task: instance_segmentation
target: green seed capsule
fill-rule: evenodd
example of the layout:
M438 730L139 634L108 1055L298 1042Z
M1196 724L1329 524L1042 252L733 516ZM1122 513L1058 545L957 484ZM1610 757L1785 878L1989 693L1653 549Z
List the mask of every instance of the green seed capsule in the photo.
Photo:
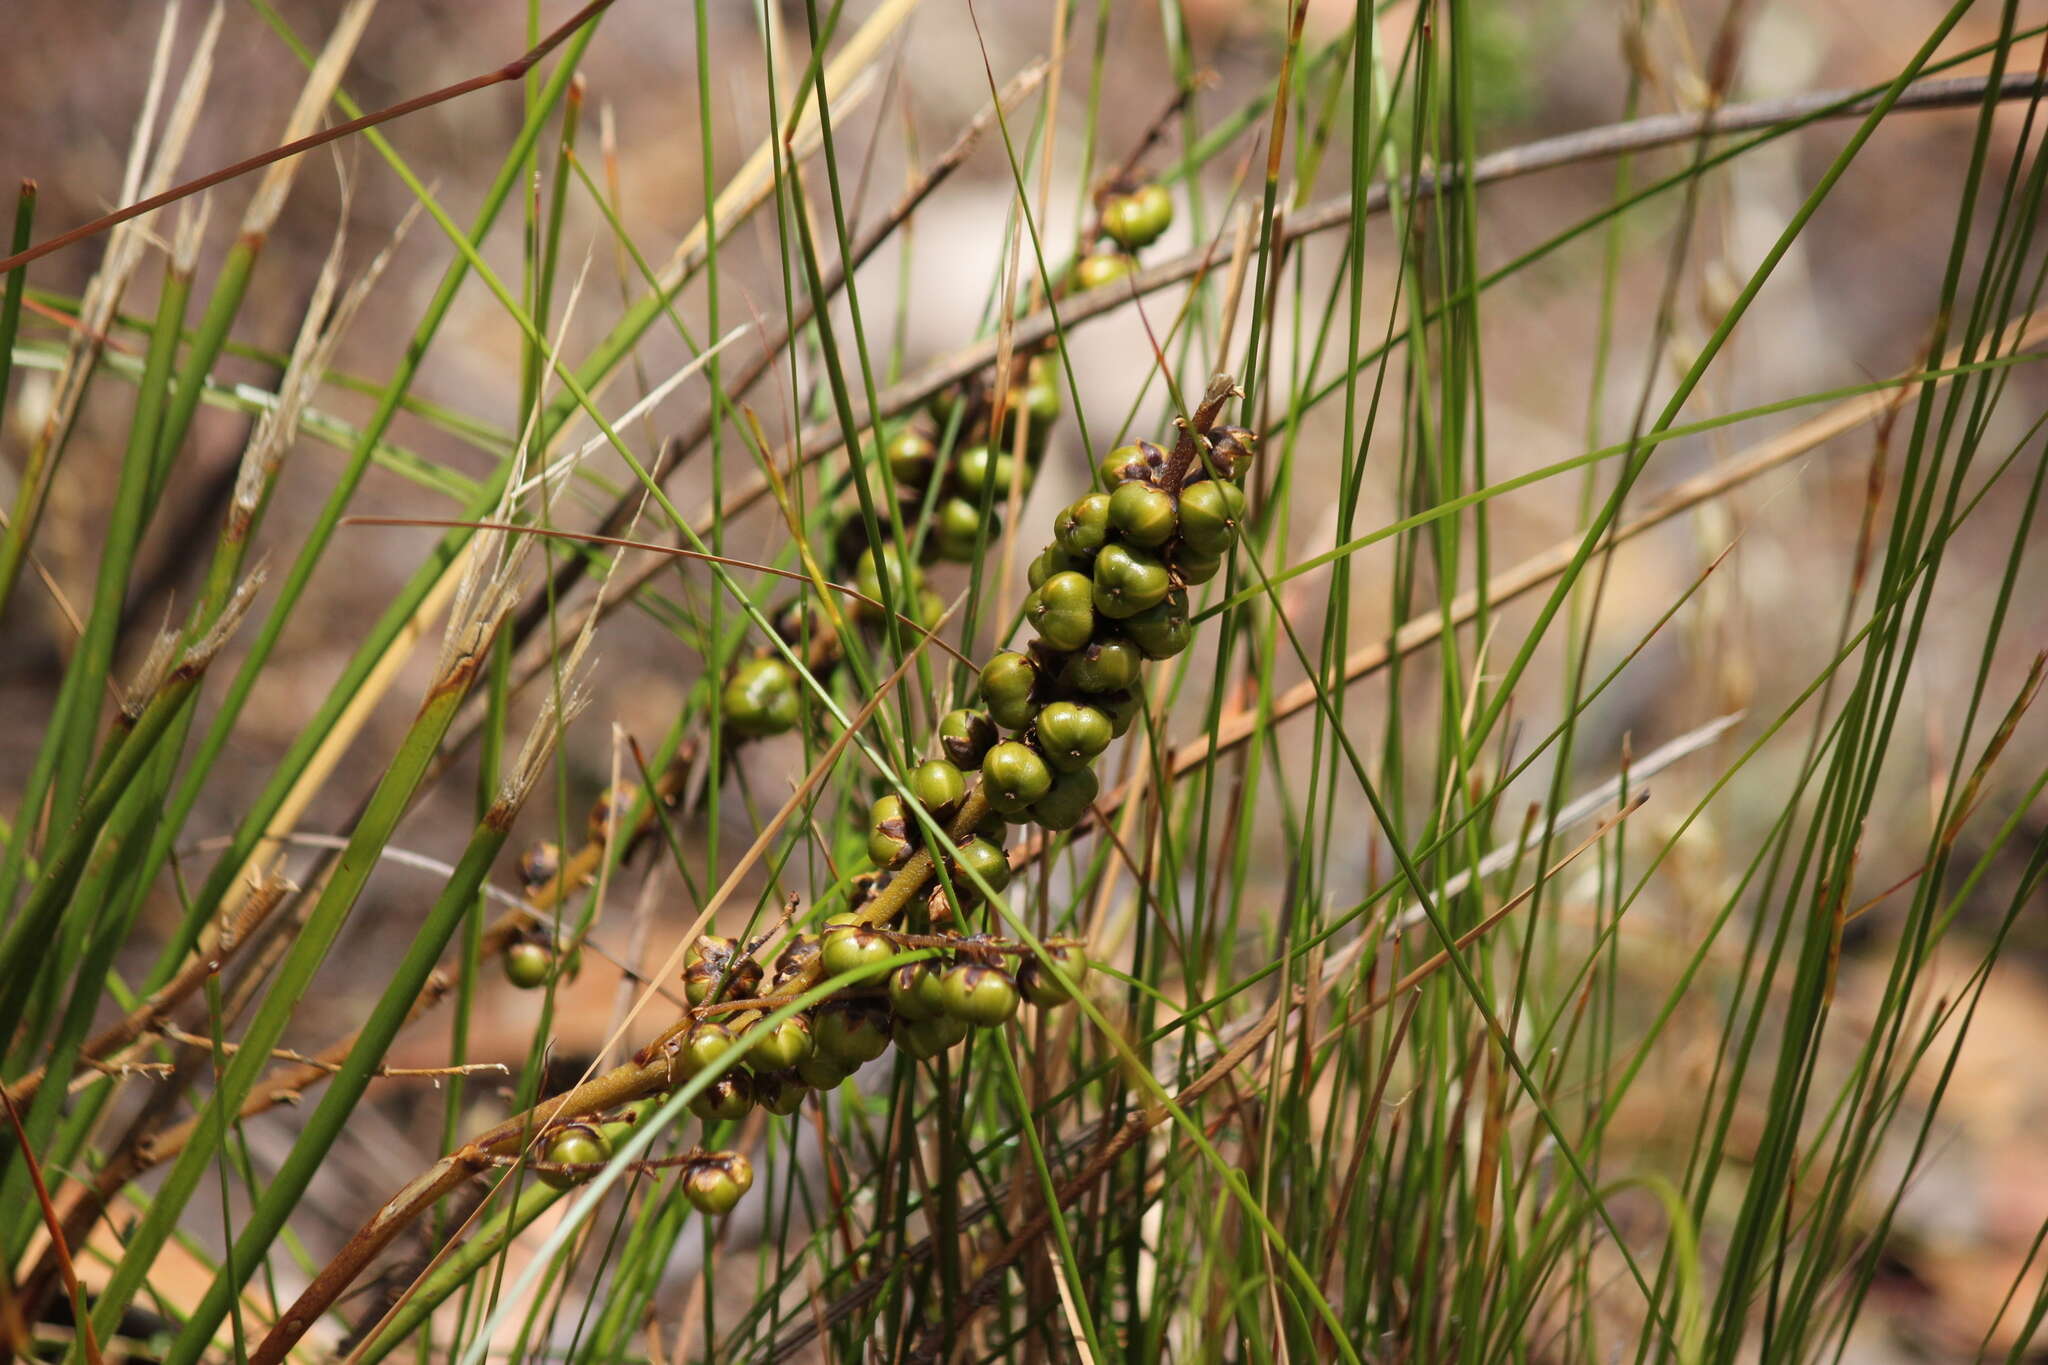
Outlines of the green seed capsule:
M1170 193L1162 186L1152 182L1127 195L1112 196L1104 206L1102 226L1106 234L1127 249L1137 249L1149 245L1163 235L1173 219L1173 206Z
M1007 1021L1016 1013L1021 998L1017 985L1006 971L979 963L967 962L953 967L940 979L941 996L947 1015L977 1027L995 1027Z
M736 1043L735 1035L723 1024L710 1020L700 1020L674 1048L670 1069L678 1079L688 1080L718 1062Z
M708 1216L720 1216L730 1212L753 1184L754 1176L751 1162L741 1153L729 1153L719 1159L710 1160L690 1168L681 1181L684 1195L695 1209Z
M1041 709L1035 723L1035 730L1041 751L1049 764L1062 771L1086 769L1114 738L1110 719L1102 710L1090 705L1068 701L1054 701Z
M1071 998L1065 986L1035 957L1021 964L1016 977L1019 988L1025 998L1041 1008L1056 1007ZM1055 960L1068 979L1078 988L1085 980L1090 966L1082 945L1069 943L1046 943L1046 956Z
M879 867L888 868L908 858L917 846L912 833L913 827L900 797L890 793L877 799L870 810L870 830L867 846L870 859Z
M838 1087L852 1074L852 1068L814 1051L813 1055L799 1063L794 1070L797 1077L806 1086L815 1091L829 1091Z
M844 925L828 928L822 936L820 963L823 972L827 977L864 970L895 955L898 950L893 940L885 934L859 925Z
M995 746L984 759L982 770L983 786L991 805L1005 815L1019 815L1050 787L1051 771L1042 757L1021 743L1010 741Z
M1033 592L1025 607L1026 618L1042 640L1051 648L1062 651L1072 651L1085 645L1093 635L1096 619L1093 604L1093 584L1087 576L1073 571L1066 571L1049 578Z
M940 721L937 728L939 746L951 763L961 770L978 768L987 751L999 738L993 722L984 711L962 708L947 713Z
M1203 555L1192 550L1183 543L1174 554L1174 574L1186 585L1197 585L1209 581L1221 570L1224 560L1224 555Z
M1143 654L1133 642L1119 638L1099 639L1069 658L1061 674L1062 683L1079 691L1093 693L1117 692L1129 687L1138 679Z
M761 1107L778 1116L786 1116L796 1113L809 1089L794 1072L785 1071L756 1075L753 1082L753 1098Z
M1150 548L1162 545L1175 535L1177 519L1174 498L1164 490L1144 482L1128 481L1119 485L1111 496L1110 521L1122 540L1133 545Z
M1235 543L1246 505L1244 493L1234 484L1209 480L1182 488L1180 499L1181 538L1184 546L1200 555L1224 555Z
M919 765L910 775L907 784L922 806L934 816L942 821L956 811L966 795L967 783L963 772L952 763L941 759L934 759Z
M1011 870L1006 854L999 843L980 837L972 837L960 843L958 856L948 860L948 870L956 891L964 897L979 898L979 888L967 878L970 872L980 877L995 893L1001 893L1010 882Z
M920 490L928 483L936 458L936 447L931 440L913 427L905 426L897 429L884 443L884 453L896 483Z
M1050 578L1060 573L1075 569L1080 563L1056 544L1049 546L1033 559L1027 570L1028 584L1033 589L1039 588Z
M719 1077L708 1085L689 1102L689 1107L694 1114L707 1122L736 1121L745 1117L753 1108L751 1079L745 1072L733 1072Z
M990 496L998 507L1007 499L1015 474L1015 459L1008 453L994 451L984 445L975 445L961 452L955 461L954 476L962 495L978 508Z
M556 1130L545 1151L545 1161L555 1165L596 1166L610 1160L611 1147L599 1130L589 1124L573 1123ZM566 1189L587 1179L595 1171L536 1171L536 1175L546 1184L555 1189Z
M820 951L818 938L814 935L800 933L793 938L778 955L775 961L775 975L778 982L786 981L805 971Z
M884 544L880 566L872 547L863 550L855 564L855 586L862 594L877 601L885 600L881 580L882 568L887 569L890 590L899 600L906 596L912 596L925 585L923 571L914 564L906 565L894 544ZM864 612L873 615L878 610L866 604L858 604Z
M1021 411L1028 412L1033 430L1044 431L1060 414L1064 405L1058 369L1049 363L1047 357L1034 357L1027 367L1026 379L1021 391L1013 390L1013 399Z
M1050 830L1062 831L1074 828L1089 814L1099 790L1099 782L1092 768L1082 767L1073 770L1057 773L1049 790L1032 805L1029 812L1032 821Z
M523 990L536 989L546 984L553 971L554 955L546 945L520 939L507 945L502 956L502 965L508 981L514 986Z
M1097 555L1093 569L1094 603L1097 611L1114 620L1132 616L1164 600L1171 588L1171 577L1164 563L1148 551L1121 544L1108 544Z
M1124 482L1150 482L1154 473L1148 461L1146 448L1151 443L1139 442L1116 448L1103 458L1098 467L1099 480L1112 494Z
M939 975L928 963L920 961L906 964L896 969L890 976L888 984L888 997L891 1007L900 1020L914 1021L936 1017L943 1009L938 997Z
M954 494L941 500L936 510L931 533L932 552L942 559L962 563L972 562L976 556L981 540L984 521L978 503ZM991 518L991 539L1000 532L1000 518Z
M787 1070L812 1054L815 1045L808 1019L797 1013L770 1027L757 1026L749 1033L756 1036L748 1056L749 1064L760 1070L779 1071Z
M1098 695L1092 699L1110 718L1114 736L1121 737L1127 732L1142 709L1144 700L1142 693L1134 689L1126 689Z
M893 1029L894 1042L906 1053L920 1060L929 1060L952 1048L967 1037L969 1024L948 1014L939 1014L920 1020L897 1019Z
M1109 494L1091 493L1077 500L1062 513L1055 523L1055 542L1075 560L1086 561L1102 548L1108 536Z
M980 692L989 714L997 724L1007 729L1018 730L1028 725L1035 712L1031 697L1040 676L1037 664L1026 655L1012 651L1005 651L993 656L981 671Z
M853 1001L833 1000L821 1005L814 1015L813 1030L818 1055L851 1070L879 1056L888 1047L888 1014L882 1009Z
M1174 589L1163 601L1123 622L1122 630L1144 653L1148 659L1161 660L1175 656L1186 649L1193 639L1193 628L1189 618L1187 596L1183 589Z
M1097 289L1119 280L1135 271L1137 264L1134 258L1120 251L1096 252L1081 259L1075 266L1074 277L1077 287L1083 291Z
M754 994L764 974L759 964L751 959L735 959L730 953L713 958L708 957L691 964L683 974L686 997L692 1005L701 1005L711 1001L723 986L723 993L717 997L726 1000L742 999Z

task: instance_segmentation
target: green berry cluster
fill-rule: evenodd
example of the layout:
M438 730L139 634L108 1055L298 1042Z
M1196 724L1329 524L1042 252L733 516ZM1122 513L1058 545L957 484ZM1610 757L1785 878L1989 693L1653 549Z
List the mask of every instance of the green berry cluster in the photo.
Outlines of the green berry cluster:
M563 1191L595 1175L639 1122L661 1102L659 1096L644 1098L624 1107L615 1116L599 1121L578 1120L554 1125L544 1134L540 1146L542 1160L532 1168L543 1183ZM680 1187L685 1198L701 1213L716 1216L729 1212L751 1187L755 1178L751 1161L742 1153L734 1151L709 1152L695 1151L683 1159Z

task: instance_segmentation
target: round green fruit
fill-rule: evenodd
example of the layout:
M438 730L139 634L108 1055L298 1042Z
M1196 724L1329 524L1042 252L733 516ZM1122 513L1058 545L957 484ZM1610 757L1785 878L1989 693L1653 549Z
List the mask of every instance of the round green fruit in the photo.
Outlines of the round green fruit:
M1055 543L1076 561L1088 561L1104 546L1108 535L1110 494L1092 493L1077 499L1055 521Z
M922 806L936 818L943 820L957 810L966 795L967 781L960 768L943 759L934 759L921 764L911 773L907 784Z
M1156 548L1174 537L1177 523L1175 499L1164 490L1145 482L1127 481L1118 485L1111 497L1109 521L1121 539L1127 543L1146 548Z
M701 1020L694 1025L673 1052L672 1070L680 1079L688 1080L718 1062L736 1043L735 1035L724 1025L712 1020Z
M1194 632L1189 616L1187 596L1183 589L1175 589L1161 602L1124 621L1121 626L1124 634L1138 646L1148 659L1161 660L1175 656L1185 650L1192 641Z
M969 1024L950 1015L940 1014L920 1020L898 1019L893 1027L894 1040L904 1052L920 1060L929 1060L952 1048L965 1039L969 1030Z
M1099 790L1099 782L1092 768L1082 768L1058 773L1048 791L1031 806L1029 813L1032 820L1050 830L1063 831L1076 827L1089 813Z
M1180 497L1180 531L1183 545L1198 555L1220 556L1228 552L1237 539L1246 504L1244 493L1233 483L1206 480L1183 488Z
M887 990L890 1006L900 1020L916 1021L934 1017L942 1012L943 1007L938 997L939 975L928 963L921 961L905 964L890 974Z
M754 1179L752 1164L743 1154L729 1153L720 1158L712 1159L690 1167L682 1181L683 1194L694 1208L708 1216L720 1216L730 1212L751 1187Z
M829 1091L838 1087L848 1078L853 1069L815 1051L811 1056L798 1064L795 1069L796 1076L808 1088L818 1091Z
M1184 544L1177 548L1174 558L1174 574L1185 585L1198 585L1213 579L1222 568L1224 556L1199 554Z
M937 728L939 745L948 761L961 770L978 768L988 750L997 742L999 735L993 722L985 712L964 708L951 711L941 718Z
M585 1123L572 1123L554 1131L545 1152L545 1161L560 1166L598 1166L609 1160L612 1147L597 1128ZM542 1171L535 1172L544 1183L556 1189L566 1189L589 1178L593 1171Z
M1082 258L1075 266L1074 277L1077 287L1084 291L1097 289L1115 282L1133 273L1137 265L1134 258L1120 250L1095 253Z
M813 1030L818 1056L851 1070L881 1055L889 1041L887 1014L883 1009L851 1001L836 1000L827 1002L814 1013Z
M1002 969L974 962L956 965L940 979L941 998L947 1015L977 1027L995 1027L1007 1021L1016 1013L1021 998L1016 982Z
M689 1102L691 1112L707 1122L736 1121L745 1117L753 1107L751 1079L746 1072L733 1072L721 1076L711 1082Z
M1040 587L1053 576L1076 568L1078 562L1055 543L1047 547L1036 556L1027 569L1028 585L1034 590Z
M1054 701L1040 710L1034 726L1040 749L1049 764L1060 771L1071 771L1086 768L1107 748L1114 735L1109 717L1101 710L1091 705L1069 701Z
M895 955L898 950L893 940L887 935L872 929L856 925L843 925L827 929L822 937L820 963L824 976L835 977L846 973L864 971Z
M989 714L997 724L1007 729L1018 730L1029 724L1035 710L1031 699L1040 674L1037 664L1026 655L1012 651L1006 651L993 656L981 671L980 692Z
M786 1071L755 1075L753 1086L753 1098L761 1107L778 1116L786 1116L796 1113L809 1089L795 1073Z
M1124 689L1094 696L1093 701L1111 720L1113 735L1120 738L1127 732L1143 707L1144 699L1142 693L1135 689Z
M867 847L870 858L878 867L887 868L907 859L916 846L912 823L900 797L887 793L875 801L870 812L870 830Z
M1171 577L1164 563L1148 551L1123 544L1108 544L1096 557L1093 568L1093 601L1097 611L1112 619L1123 619L1134 615L1164 600L1171 588Z
M1148 461L1146 447L1151 443L1139 442L1116 448L1103 458L1098 467L1099 481L1114 495L1115 490L1125 482L1150 482L1153 476L1152 468Z
M1005 815L1020 814L1050 787L1051 771L1041 756L1021 743L1010 741L994 746L984 760L982 770L983 786L991 805Z
M1129 194L1111 196L1103 208L1102 224L1104 232L1126 250L1135 250L1151 244L1164 234L1173 219L1173 206L1170 193L1162 186L1152 182Z
M953 562L964 563L972 562L982 541L983 516L978 504L963 496L951 495L941 500L936 510L931 534L933 551L939 558ZM999 533L1000 520L991 516L990 538Z
M795 1014L771 1026L757 1026L753 1031L753 1044L748 1056L750 1064L761 1070L786 1071L811 1055L815 1046L808 1020L803 1014Z
M991 450L987 445L975 445L961 452L955 461L954 476L962 495L978 508L989 500L999 507L1007 498L1015 475L1015 461L1008 453Z
M957 893L970 900L980 898L980 888L968 877L969 872L978 877L999 895L1010 883L1011 870L1006 853L998 843L982 837L972 837L959 844L958 856L949 859L948 871Z
M1138 679L1142 656L1138 647L1126 639L1112 638L1105 640L1099 639L1069 658L1062 672L1062 681L1077 690L1092 693L1115 692L1129 687Z
M508 981L514 986L523 990L536 989L546 984L553 972L555 958L553 953L545 944L519 939L507 945L502 955L503 968Z
M1066 1002L1070 997L1067 989L1037 957L1025 960L1017 972L1017 984L1024 997L1041 1008L1055 1007ZM1089 965L1085 951L1079 944L1054 942L1045 944L1045 955L1054 960L1061 971L1078 988L1088 975Z
M1087 576L1072 570L1053 575L1036 588L1025 604L1025 616L1041 639L1054 649L1068 652L1087 644L1094 631L1093 584Z
M518 866L521 881L530 894L556 881L561 872L561 851L559 845L551 841L543 841L528 848L520 857Z
M930 439L913 427L905 426L897 429L884 443L884 453L896 484L920 490L929 480L936 458L936 447Z

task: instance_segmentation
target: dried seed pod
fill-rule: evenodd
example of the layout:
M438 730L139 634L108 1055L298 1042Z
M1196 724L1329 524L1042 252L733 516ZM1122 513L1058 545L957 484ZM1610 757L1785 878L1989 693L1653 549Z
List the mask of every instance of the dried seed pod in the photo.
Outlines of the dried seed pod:
M587 830L589 838L595 843L606 844L615 836L618 821L632 805L636 789L626 784L620 784L605 789L595 798L588 813Z
M1242 481L1256 455L1258 439L1255 433L1244 427L1216 426L1203 433L1210 444L1209 461L1221 476L1236 482ZM1207 470L1199 460L1189 471L1187 482L1192 483L1209 476Z
M715 957L705 957L687 967L683 974L685 996L692 1005L703 1005L715 999L734 1000L747 998L757 992L764 970L751 959L739 958L735 952Z
M798 678L794 670L779 657L765 656L749 659L735 669L722 694L722 710L725 723L737 734L749 738L762 738L787 732L797 725L801 712Z
M753 1184L754 1176L751 1162L741 1153L728 1153L691 1166L682 1178L682 1189L686 1199L701 1213L711 1216L719 1216L730 1212Z
M1051 773L1043 757L1021 743L1010 741L995 746L984 760L982 770L983 788L992 806L1007 816L1019 815L1051 785Z
M799 933L780 952L774 962L775 978L778 983L789 980L805 971L821 950L815 935Z
M612 1153L611 1146L597 1127L587 1123L577 1122L564 1125L552 1132L543 1158L550 1164L565 1166L597 1166L609 1160ZM556 1189L566 1189L587 1179L594 1172L584 1171L577 1172L540 1170L534 1173L546 1184Z
M987 752L998 740L998 731L986 712L963 708L946 713L937 726L939 745L947 760L961 770L977 769Z
M1016 982L1001 968L971 961L956 965L941 978L940 994L947 1015L977 1027L995 1027L1007 1021L1016 1013L1021 998Z
M553 841L542 841L531 846L522 853L518 866L520 879L528 895L532 896L557 880L561 876L562 859L560 846Z

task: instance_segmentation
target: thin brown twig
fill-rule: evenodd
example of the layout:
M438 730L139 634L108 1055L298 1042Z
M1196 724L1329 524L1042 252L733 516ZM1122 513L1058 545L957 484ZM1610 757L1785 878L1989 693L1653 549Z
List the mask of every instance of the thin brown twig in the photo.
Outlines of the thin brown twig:
M72 1299L74 1315L82 1337L82 1346L89 1365L102 1365L102 1356L83 1289L75 1268L59 1217L42 1176L40 1164L25 1131L14 1099L0 1086L0 1097L29 1173L50 1240L51 1248L64 1284Z

